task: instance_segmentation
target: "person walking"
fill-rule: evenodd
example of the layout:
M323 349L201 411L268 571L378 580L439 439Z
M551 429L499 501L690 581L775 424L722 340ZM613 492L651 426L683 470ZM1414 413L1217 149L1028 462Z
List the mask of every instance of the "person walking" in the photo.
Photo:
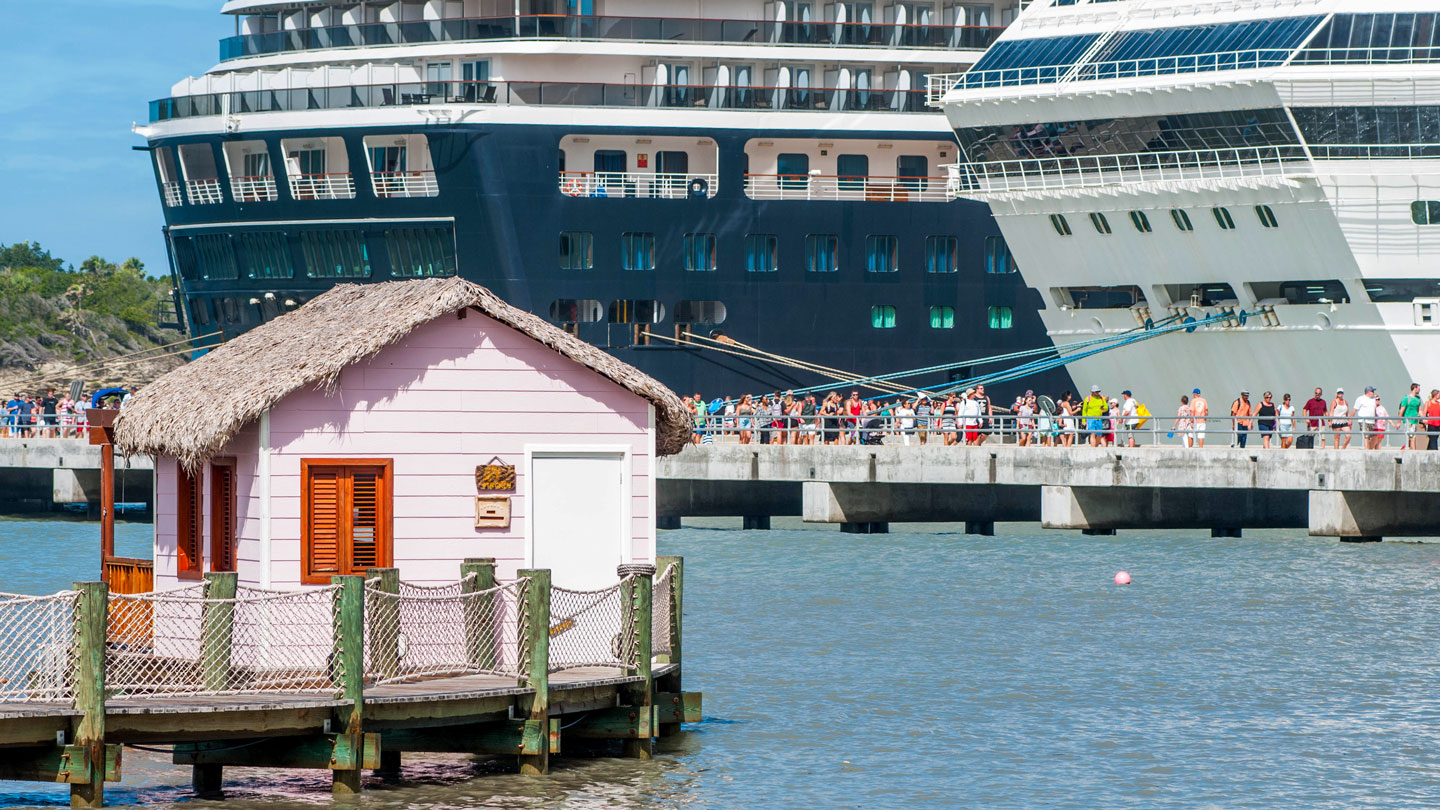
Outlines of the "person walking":
M1135 437L1139 419L1138 401L1134 399L1130 390L1123 390L1122 394L1121 413L1122 428L1127 438L1127 446L1132 448L1137 446Z
M1362 446L1366 449L1375 449L1379 446L1375 441L1375 422L1378 412L1379 400L1377 390L1372 386L1367 386L1362 395L1355 400L1352 408L1353 420L1361 432L1362 438Z
M1418 450L1425 431L1420 418L1422 403L1420 396L1421 389L1419 383L1412 383L1407 396L1401 400L1397 409L1397 415L1401 424L1400 429L1405 433L1405 442L1401 449Z
M1236 446L1243 449L1247 447L1248 432L1253 428L1253 422L1250 418L1254 412L1254 406L1249 402L1249 391L1242 391L1239 398L1232 403L1231 414L1234 425Z
M992 401L986 393L984 385L976 385L974 400L977 408L976 436L973 445L978 446L983 445L989 433L995 429L993 420L994 412Z
M1015 408L1017 445L1023 447L1031 445L1032 438L1036 429L1035 419L1036 409L1036 402L1033 391L1027 391L1025 395L1017 399L1017 403Z
M1290 394L1286 393L1278 410L1279 417L1278 422L1278 427L1281 449L1290 449L1295 441L1295 422L1294 418L1296 413Z
M1208 415L1208 403L1201 394L1201 389L1197 388L1193 389L1190 405L1194 446L1203 449L1205 445L1206 432Z
M1271 449L1272 438L1276 431L1279 411L1272 399L1272 393L1268 391L1263 394L1261 403L1255 412L1256 420L1262 436L1262 449Z
M1431 451L1440 450L1440 389L1432 389L1424 410L1426 431L1428 436L1427 449Z
M1337 388L1335 397L1330 406L1330 428L1334 435L1334 443L1335 449L1348 449L1351 441L1350 430L1350 404L1345 400L1343 388Z
M1306 422L1308 435L1307 439L1308 449L1314 449L1314 441L1317 433L1320 438L1320 448L1324 450L1326 439L1324 428L1324 420L1328 412L1328 405L1323 395L1323 389L1317 387L1312 398L1305 403L1303 410L1307 418ZM1301 446L1298 439L1297 447Z

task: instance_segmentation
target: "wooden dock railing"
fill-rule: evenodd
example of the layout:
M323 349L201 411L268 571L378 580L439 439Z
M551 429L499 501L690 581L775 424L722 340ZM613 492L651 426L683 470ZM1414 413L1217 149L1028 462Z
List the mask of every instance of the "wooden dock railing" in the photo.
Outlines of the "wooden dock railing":
M64 745L18 749L0 764L0 778L70 782L75 806L100 806L104 782L120 780L120 746L106 740L106 714L118 702L130 707L154 702L170 714L209 713L231 704L275 708L311 695L337 705L323 735L228 753L233 748L198 742L195 730L175 731L175 762L194 765L197 790L218 790L224 764L329 768L338 794L359 791L361 769L393 770L400 751L511 751L523 772L544 773L562 731L549 697L556 678L572 689L586 683L609 684L617 696L598 706L568 699L558 712L584 710L565 726L567 737L624 739L627 756L649 758L654 737L699 719L699 696L680 692L683 560L662 557L659 568L629 565L615 586L592 592L552 587L548 570L525 570L515 581L496 584L494 559L467 560L457 581L440 587L402 582L395 569L371 569L366 576L335 577L331 586L284 592L240 587L233 573L209 573L202 582L165 592L123 592L146 568L114 559L116 579L44 597L0 596L0 736L10 717L68 709L78 716ZM511 724L497 730L474 729L470 741L434 730L435 716L416 729L396 728L394 706L416 690L394 691L401 684L425 684L426 713L460 704L445 703L445 693L474 694L489 689L514 704ZM382 732L368 730L368 699L381 700ZM226 727L216 740L244 736L244 727Z

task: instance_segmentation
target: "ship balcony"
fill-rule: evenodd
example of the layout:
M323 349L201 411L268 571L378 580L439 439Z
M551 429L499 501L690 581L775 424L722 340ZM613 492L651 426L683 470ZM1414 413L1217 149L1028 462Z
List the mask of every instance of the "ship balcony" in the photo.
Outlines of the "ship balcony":
M221 181L217 178L206 178L186 181L186 190L190 205L220 204L224 202L224 195L221 185Z
M295 200L329 200L352 199L356 196L356 188L352 175L346 171L342 173L307 174L295 174L288 177L292 196Z
M240 35L220 40L220 60L327 49L438 43L528 39L586 41L686 42L717 44L755 44L911 48L982 51L990 46L1005 29L998 26L946 25L899 23L708 19L534 14L498 17L458 18L405 22L387 22L317 27Z
M1240 178L1275 177L1279 178L1311 175L1314 171L1303 147L1296 145L1087 156L1081 155L970 163L952 167L958 174L957 185L964 188L963 196L979 196L1008 192L1054 192L1064 190L1140 184L1225 181Z
M807 175L765 174L747 174L745 178L745 192L750 199L769 200L861 201L866 202L950 202L958 196L947 177L903 177L832 175L812 173Z
M273 201L278 198L278 191L274 175L261 175L259 176L231 176L231 182L232 192L237 202L256 202Z
M162 188L163 200L166 207L178 207L182 205L183 199L181 185L177 182L171 181L162 183Z
M613 197L659 199L714 198L718 185L718 173L647 173L637 172L563 172L559 172L559 188L566 196L601 198Z
M435 172L431 170L419 171L380 171L372 173L374 192L377 197L386 198L433 197L438 195L438 185Z

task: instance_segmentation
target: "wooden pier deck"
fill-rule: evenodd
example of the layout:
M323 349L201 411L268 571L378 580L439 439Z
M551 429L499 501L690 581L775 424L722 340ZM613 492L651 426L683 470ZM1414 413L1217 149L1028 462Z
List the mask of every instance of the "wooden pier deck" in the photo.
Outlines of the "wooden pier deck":
M468 560L459 582L441 588L404 585L393 569L373 570L365 577L341 577L330 587L285 594L237 591L233 574L210 574L203 585L164 594L109 595L100 583L79 583L74 591L41 598L0 596L0 641L23 636L29 645L0 647L0 778L69 783L73 806L101 806L104 783L122 780L124 745L169 745L176 764L192 766L197 794L219 794L225 766L328 769L338 793L358 792L363 769L394 776L405 752L513 755L521 772L541 774L566 740L622 739L626 756L649 758L654 738L679 732L680 723L700 720L700 695L681 692L682 559L662 557L658 571L635 571L607 590L588 592L551 588L548 571L524 571L516 582L495 586L493 560Z

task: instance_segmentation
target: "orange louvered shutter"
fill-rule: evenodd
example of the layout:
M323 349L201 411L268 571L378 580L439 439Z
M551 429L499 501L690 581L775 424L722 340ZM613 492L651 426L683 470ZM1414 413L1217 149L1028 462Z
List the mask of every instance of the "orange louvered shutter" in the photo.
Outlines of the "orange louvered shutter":
M341 485L343 478L343 467L310 467L307 485L307 522L305 544L307 555L306 575L312 578L321 578L340 573L340 550L342 531Z
M202 547L203 528L201 502L201 480L191 475L182 467L177 465L177 576L181 579L200 579L203 570Z
M302 464L305 487L303 521L303 562L305 583L326 583L333 575L362 574L368 568L392 565L391 536L390 466L389 461L367 464L357 464L324 460L307 460Z
M211 479L211 571L234 572L236 568L236 479L234 459L216 459L210 467Z
M381 471L374 468L352 468L349 472L349 513L350 517L348 566L350 572L362 572L367 568L381 566L381 538L380 533L381 513Z

